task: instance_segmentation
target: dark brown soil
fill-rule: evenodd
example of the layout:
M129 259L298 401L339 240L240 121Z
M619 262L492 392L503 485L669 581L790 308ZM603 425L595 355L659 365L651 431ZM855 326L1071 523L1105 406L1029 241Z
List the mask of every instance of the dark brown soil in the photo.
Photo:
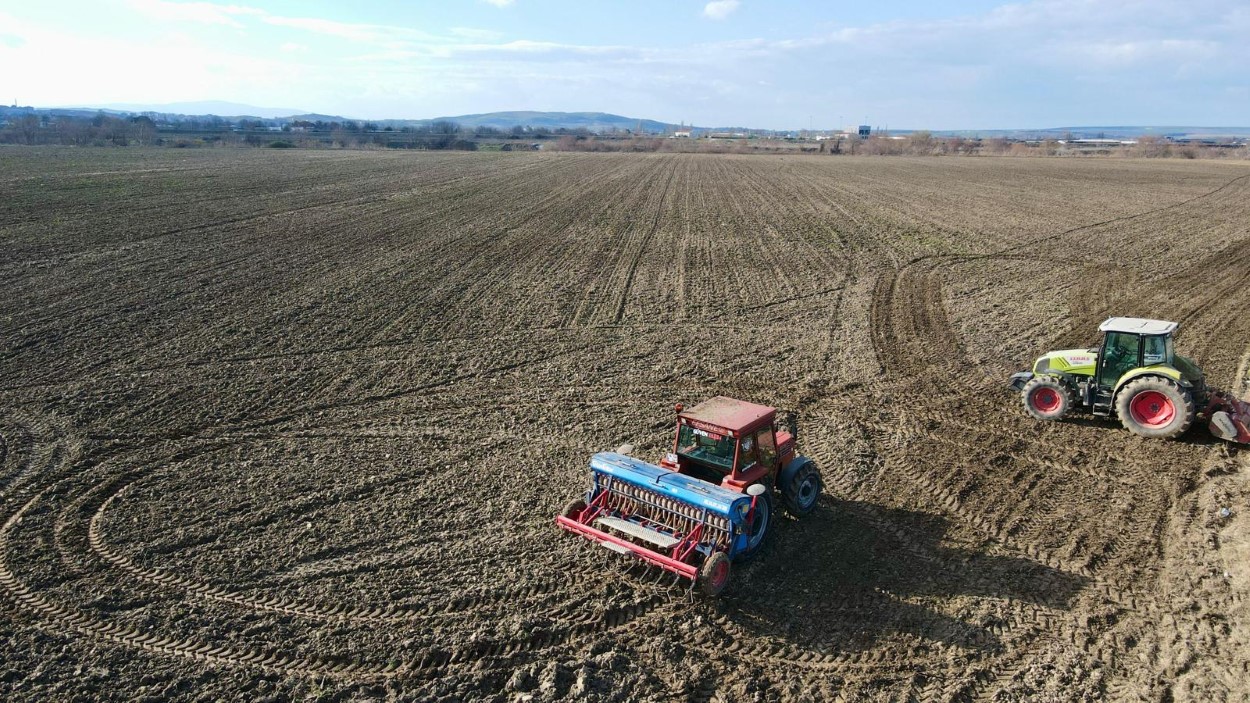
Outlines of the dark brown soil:
M1250 360L1250 175L1244 165L1116 160L818 158L669 155L86 150L0 148L0 690L3 700L133 699L712 700L1246 700L1250 693L1246 455L1195 428L1177 442L1144 441L1101 419L1041 424L1026 417L1004 380L1045 350L1089 343L1106 315L1139 315L1181 321L1180 351L1199 358L1212 384L1244 393ZM724 598L709 601L556 529L552 516L585 488L588 455L627 442L654 459L671 436L672 405L720 394L773 405L798 418L800 449L820 464L827 487L812 517L778 523L760 557L736 571Z

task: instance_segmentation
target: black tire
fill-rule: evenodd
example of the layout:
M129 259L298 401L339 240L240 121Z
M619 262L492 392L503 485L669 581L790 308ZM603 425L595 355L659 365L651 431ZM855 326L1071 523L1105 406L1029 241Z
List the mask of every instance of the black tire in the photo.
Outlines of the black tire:
M748 541L748 546L738 553L736 560L745 561L755 556L761 549L765 541L773 520L773 508L772 497L770 493L766 493L757 497L754 517L751 525L747 527Z
M577 519L574 517L587 507L585 501L582 499L575 499L566 504L560 514L564 517L571 519Z
M699 572L699 582L704 593L709 596L717 596L724 590L728 583L731 569L730 560L723 552L713 551L704 561Z
M822 486L822 482L819 472L811 462L805 462L786 485L782 487L782 496L787 512L798 519L811 513L815 508Z
M1145 376L1129 382L1118 394L1116 400L1116 410L1123 427L1140 436L1150 438L1172 439L1178 437L1190 427L1196 415L1196 406L1190 392L1170 379L1157 376Z
M1078 402L1075 389L1059 377L1052 375L1041 375L1028 381L1021 392L1022 403L1026 412L1035 419L1047 421L1059 420L1066 416Z

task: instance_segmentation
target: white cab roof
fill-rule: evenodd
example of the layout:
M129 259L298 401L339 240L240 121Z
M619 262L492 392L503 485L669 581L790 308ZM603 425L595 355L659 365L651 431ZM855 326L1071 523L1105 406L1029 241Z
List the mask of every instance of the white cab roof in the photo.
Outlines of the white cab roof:
M1122 332L1147 335L1169 334L1178 328L1178 323L1167 321L1139 318L1123 317L1112 317L1101 323L1099 327L1099 332Z

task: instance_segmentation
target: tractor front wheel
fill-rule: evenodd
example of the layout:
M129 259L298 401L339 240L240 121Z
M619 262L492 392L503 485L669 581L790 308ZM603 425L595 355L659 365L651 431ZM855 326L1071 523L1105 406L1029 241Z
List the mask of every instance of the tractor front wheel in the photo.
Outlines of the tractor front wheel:
M730 560L724 552L714 551L704 561L699 572L699 579L703 592L709 596L718 596L728 585L731 567Z
M1146 376L1129 382L1119 393L1116 400L1116 410L1123 427L1142 437L1169 439L1176 438L1188 429L1195 417L1196 407L1191 394L1170 379L1156 376Z
M1066 416L1077 402L1075 390L1056 375L1043 375L1031 379L1022 389L1022 401L1027 414L1039 420L1059 420Z

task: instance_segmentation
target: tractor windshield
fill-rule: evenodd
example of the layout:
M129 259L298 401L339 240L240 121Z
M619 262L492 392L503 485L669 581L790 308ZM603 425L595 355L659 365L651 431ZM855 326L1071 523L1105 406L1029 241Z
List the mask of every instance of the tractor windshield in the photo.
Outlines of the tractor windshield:
M678 436L677 449L679 455L722 469L727 472L732 470L736 442L734 438L714 432L695 428L689 425L681 424Z

